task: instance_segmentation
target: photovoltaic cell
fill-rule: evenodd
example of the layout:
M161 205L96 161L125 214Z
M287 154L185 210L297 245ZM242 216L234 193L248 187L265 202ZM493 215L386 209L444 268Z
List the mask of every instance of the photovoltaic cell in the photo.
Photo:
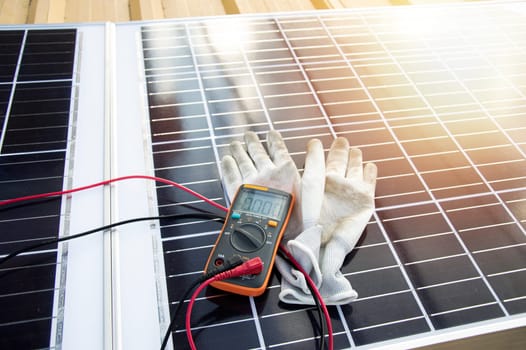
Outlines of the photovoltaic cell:
M11 82L13 78L16 68L23 36L23 31L13 30L5 30L0 33L0 38L3 44L0 53L0 65L1 69L0 82Z
M0 199L16 198L27 195L62 190L64 179L76 34L76 29L35 30L0 30L0 124L1 128L0 149ZM19 256L0 267L0 348L46 348L50 344L57 263L56 245L50 245L26 255ZM6 255L20 248L48 239L58 237L61 211L61 199L57 198L34 203L14 205L0 208L0 255Z
M500 322L525 313L526 221L526 131L523 120L526 115L525 4L513 2L502 4L385 8L285 15L180 20L142 27L142 41L149 107L152 150L156 175L173 179L225 205L218 164L232 140L242 140L243 131L254 130L263 138L268 129L280 130L299 169L303 167L306 142L313 137L319 138L327 150L335 136L346 136L352 145L362 149L366 161L375 161L379 170L376 195L376 210L356 248L348 256L342 270L360 295L352 304L331 308L337 348L371 345L381 341L424 338L438 331L475 326L480 321ZM304 348L315 343L311 308L288 306L278 301L279 279L275 275L265 295L251 300L210 290L197 301L194 320L197 347L260 348ZM168 297L173 311L187 286L201 273L221 226L217 223L192 221L184 222L161 222ZM205 206L189 196L158 187L159 211L163 214L190 210L184 205ZM177 348L187 347L180 318L174 339Z

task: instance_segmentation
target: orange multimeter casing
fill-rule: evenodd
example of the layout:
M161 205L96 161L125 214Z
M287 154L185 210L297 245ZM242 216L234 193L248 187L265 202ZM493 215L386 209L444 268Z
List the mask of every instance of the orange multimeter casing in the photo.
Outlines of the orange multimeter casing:
M259 256L263 262L263 271L257 275L244 276L213 282L211 285L219 289L247 296L257 296L262 294L267 286L279 244L287 225L294 203L294 196L286 192L266 187L256 185L244 184L238 190L233 200L222 229L211 252L205 267L205 274L221 265L230 258L237 255L245 261Z

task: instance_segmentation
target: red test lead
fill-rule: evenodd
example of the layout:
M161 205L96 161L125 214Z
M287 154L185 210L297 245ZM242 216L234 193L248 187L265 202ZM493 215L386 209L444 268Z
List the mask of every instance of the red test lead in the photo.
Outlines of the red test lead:
M31 200L53 197L77 192L97 187L111 184L119 181L135 179L142 179L151 180L166 184L175 187L184 191L227 213L227 208L196 192L180 184L170 180L158 177L146 175L130 175L115 178L84 186L61 191L51 192L31 195L10 199L0 201L0 206Z
M249 260L239 266L221 273L207 280L198 287L194 292L191 298L187 308L186 317L186 332L188 341L191 349L196 350L196 347L192 336L191 329L191 315L194 303L197 297L201 292L205 288L212 282L230 278L237 277L244 275L256 275L260 273L263 269L263 262L260 257L256 257Z

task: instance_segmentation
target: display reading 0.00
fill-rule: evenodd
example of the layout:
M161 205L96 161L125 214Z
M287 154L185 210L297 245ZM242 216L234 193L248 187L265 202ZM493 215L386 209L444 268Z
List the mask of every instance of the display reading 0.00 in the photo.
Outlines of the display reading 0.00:
M236 211L241 211L264 216L274 219L279 219L284 209L287 202L287 198L278 194L252 190L240 192L240 198L236 201L235 205L232 209Z

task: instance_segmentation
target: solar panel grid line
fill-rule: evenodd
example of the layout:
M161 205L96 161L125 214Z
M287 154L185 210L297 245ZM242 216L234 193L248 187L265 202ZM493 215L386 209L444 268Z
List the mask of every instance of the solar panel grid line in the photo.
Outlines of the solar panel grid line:
M17 81L17 85L31 84L36 83L58 83L63 82L67 83L71 81L71 79L67 78L59 78L55 79L46 79L38 80L40 79L30 80L19 80ZM67 62L62 62L65 63Z
M418 287L417 290L424 290L429 288L433 288L443 286L456 284L460 283L464 281L468 281L477 280L481 278L477 276L474 277L470 277L451 281L429 285L423 286ZM444 257L444 259L447 259L451 257L449 257ZM455 255L455 257L462 256L460 255ZM461 254L464 255L466 254Z
M157 122L157 123L165 121L172 121L189 119L196 118L204 118L205 116L205 114L195 114L197 115L189 116L180 116L168 117L164 117L153 119L151 119L152 124ZM155 144L157 145L162 144L161 142L156 142ZM167 141L164 143L166 143L171 141Z
M522 297L509 298L504 300L506 302L521 301L525 299L526 299L526 296L522 296Z
M436 316L448 314L457 312L462 311L479 308L481 307L494 305L497 303L495 302L487 302L489 303L476 304L478 305L463 307L454 309L440 312L436 312L429 315L433 316Z
M416 317L410 317L406 319L393 321L391 322L385 322L385 323L373 326L368 326L354 329L356 330L354 331L360 331L372 329L379 327L401 323L414 320L419 320L423 318L423 317L418 316Z
M484 253L493 251L497 250L501 250L516 247L521 247L526 245L526 243L516 243L518 244L513 244L491 248L478 250L474 250L472 254ZM498 273L490 274L487 276L493 276L504 273L510 273L510 271L519 271L523 269L514 269L516 270L505 271Z
M200 232L196 233L183 234L165 237L161 240L164 242L176 241L180 241L193 238L203 238L207 239L211 237L217 237L220 231L219 229L215 230L208 230L210 231L201 230ZM184 246L180 247L176 245L174 249L167 245L163 253L170 254L191 253L195 251L206 249L212 247L215 240L211 240L198 246L190 246L188 247ZM163 225L160 227L167 228L177 228L183 225L195 225L204 224L209 221L191 221L180 224L172 225ZM197 270L191 270L192 273L196 271L202 271L203 266L197 266ZM216 221L217 226L221 224L221 222Z
M19 256L23 257L24 256L33 256L41 254L51 253L55 253L57 249L45 249L35 252L25 252L20 254ZM51 263L49 264L33 265L30 267L37 267L41 266L50 265L56 266L56 264L55 263ZM9 267L5 268L5 271L14 270L16 270L20 268L15 266L16 267ZM28 293L15 293L12 295L17 295L26 294ZM8 296L11 294L4 294L1 296Z
M170 94L183 93L195 92L199 92L199 89L187 89L185 90L173 91L155 92L147 94L150 96L161 96Z
M189 205L197 204L199 203L203 203L203 201L201 200L195 200L193 201L181 201L176 204L175 207L180 206L178 207L183 207ZM160 205L159 208L165 208L174 207L174 205ZM219 198L210 198L211 200L218 201L223 198ZM186 183L185 185L187 185Z
M197 325L192 326L192 331L197 331L201 329L211 328L216 327L220 327L226 325L234 324L239 323L244 323L248 321L252 321L253 320L249 318L247 319L242 319L229 321L216 323L217 324L201 326ZM196 298L196 301L202 301L208 299L206 298ZM179 333L186 331L184 330L178 330Z
M367 269L364 269L350 272L345 274L347 276L351 276L355 275L366 274L371 272L375 272L383 270L387 270L397 268L400 266L396 264L392 264L394 265L389 265ZM358 249L357 250L370 247L381 246L385 245L386 244L382 242L382 243L371 244L358 246L354 249ZM363 299L366 297L361 297L359 298Z
M436 257L418 260L414 260L409 262L406 262L402 265L406 266L422 264L427 263L435 262L448 259L464 256L467 256L467 253L463 252L465 253L452 254L448 255L444 255Z
M346 322L342 322L343 332L338 332L333 330L333 338L337 339L338 335L343 333L344 334L349 345L349 347L356 347L356 344L353 337L351 335L351 331L348 323ZM345 318L342 308L337 308L336 310L338 316L340 320L344 320Z
M397 243L404 242L421 239L431 238L443 235L449 235L453 233L454 232L448 231L444 231L446 232L441 232L429 234L421 235L422 236L411 237L396 239L393 240L393 243Z
M266 348L265 336L264 338L262 327L258 310L255 302L254 297L249 297L249 302L251 311L254 318L253 319L254 325L256 329L256 333L258 338L258 341L262 349Z
M213 91L227 89L232 89L249 88L253 86L249 84L244 84L242 85L235 85L228 87L209 87L205 88L205 91Z

